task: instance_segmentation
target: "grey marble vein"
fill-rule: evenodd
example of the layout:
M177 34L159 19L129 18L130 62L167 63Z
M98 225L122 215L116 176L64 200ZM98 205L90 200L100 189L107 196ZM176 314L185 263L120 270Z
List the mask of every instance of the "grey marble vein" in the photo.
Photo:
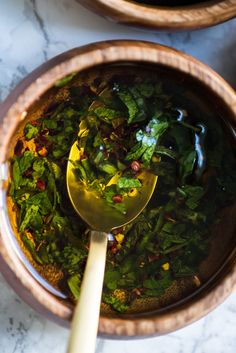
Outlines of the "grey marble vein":
M47 54L47 49L50 43L50 39L46 29L45 26L43 16L42 18L38 10L37 1L35 0L28 0L30 1L25 1L25 14L27 17L27 14L32 15L33 13L33 16L38 25L39 29L42 34L43 39L44 37L45 43L45 47L43 48L44 60L46 60L48 59Z

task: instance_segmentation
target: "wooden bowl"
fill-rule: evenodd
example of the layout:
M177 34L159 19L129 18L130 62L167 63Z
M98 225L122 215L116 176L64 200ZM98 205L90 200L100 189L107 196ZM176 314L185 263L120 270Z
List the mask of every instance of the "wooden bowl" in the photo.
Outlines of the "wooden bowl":
M121 0L76 0L89 9L104 17L111 19L117 23L160 30L171 30L175 31L180 30L190 30L202 28L214 25L228 20L236 16L236 0L220 0L204 1L193 5L173 7L153 6L137 3L133 1Z
M44 64L33 72L16 87L1 106L0 113L0 228L0 268L2 273L17 293L34 308L47 317L63 325L69 325L73 311L73 305L66 299L60 298L46 290L36 279L34 275L27 269L16 252L16 240L11 215L8 208L7 199L9 161L17 136L27 116L26 112L38 107L49 94L56 81L72 73L77 72L86 74L86 70L93 69L101 65L122 64L126 63L143 65L147 67L161 67L172 72L188 77L201 86L203 90L224 113L224 117L233 128L236 124L236 95L232 88L216 73L204 64L185 54L170 48L148 42L126 41L108 41L89 45L69 51L58 56ZM148 336L162 334L178 329L202 317L222 302L234 289L236 282L235 241L230 244L227 254L221 262L217 263L217 268L206 283L191 295L161 310L151 310L141 313L125 315L119 315L102 313L99 325L99 335L116 338ZM225 233L228 229L234 235L236 225L235 208L227 212L227 222L223 224L220 231Z

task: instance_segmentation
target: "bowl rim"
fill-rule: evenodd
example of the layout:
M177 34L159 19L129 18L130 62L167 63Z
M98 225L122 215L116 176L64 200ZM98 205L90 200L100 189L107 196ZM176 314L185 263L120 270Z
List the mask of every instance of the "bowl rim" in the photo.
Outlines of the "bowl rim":
M8 157L8 145L18 125L25 116L25 111L44 93L53 86L56 81L74 72L80 72L98 65L119 62L142 62L162 65L190 75L204 84L217 96L223 101L236 120L236 94L226 81L210 68L192 57L177 50L161 45L149 42L139 41L116 40L95 43L70 50L50 60L28 75L10 94L6 100L2 103L0 111L0 199L0 264L2 273L20 296L33 307L48 317L67 326L72 316L72 307L67 305L62 299L58 299L41 286L30 274L16 255L8 240L6 229L8 219L5 200L6 196L6 173ZM162 334L176 330L200 318L212 310L219 304L233 291L236 284L236 263L232 260L226 271L221 275L213 286L192 301L170 311L156 316L152 314L136 318L112 317L101 316L99 326L100 335L111 338L143 337Z
M106 18L109 18L118 23L141 27L145 27L150 29L165 30L172 30L176 31L181 30L190 30L203 28L217 24L228 20L236 16L236 4L235 0L209 0L205 2L187 6L169 7L147 5L133 2L136 0L78 0L82 5L89 9Z

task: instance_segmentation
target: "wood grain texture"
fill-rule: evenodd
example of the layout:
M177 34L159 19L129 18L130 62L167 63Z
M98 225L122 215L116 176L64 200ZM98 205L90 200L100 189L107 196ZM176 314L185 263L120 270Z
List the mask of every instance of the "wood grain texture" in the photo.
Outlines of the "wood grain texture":
M202 83L228 111L227 118L231 124L236 125L236 93L218 74L199 61L179 51L166 47L148 42L128 41L108 41L88 45L62 54L44 64L32 73L20 84L13 91L1 106L0 113L0 163L7 163L11 154L12 146L15 140L16 133L24 116L22 113L27 111L35 103L54 85L55 81L73 72L81 72L97 65L121 62L129 62L161 65L189 75ZM206 288L185 302L162 312L123 316L101 316L99 326L100 335L111 337L132 337L162 334L178 329L198 319L213 309L229 295L236 285L236 272L235 253L233 253L224 266L215 276ZM68 325L72 315L73 309L69 301L59 299L44 289L29 273L17 257L9 242L7 233L9 229L7 212L3 193L1 189L5 187L5 183L1 183L0 190L2 197L2 207L0 204L0 268L6 278L20 296L38 311L63 325Z
M176 31L181 30L187 30L203 28L217 24L225 21L236 16L236 0L210 1L188 6L176 7L158 7L139 4L125 0L76 0L87 8L106 18L108 18L118 23L123 24L151 29L162 30L172 30Z

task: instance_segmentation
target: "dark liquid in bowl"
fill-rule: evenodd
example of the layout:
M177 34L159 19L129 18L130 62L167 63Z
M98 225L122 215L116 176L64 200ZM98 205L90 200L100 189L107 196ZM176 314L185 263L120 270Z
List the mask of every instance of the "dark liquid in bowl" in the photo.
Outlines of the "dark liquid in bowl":
M233 190L235 186L235 157L233 151L235 144L230 127L222 119L229 114L222 106L220 101L196 81L162 68L151 67L147 70L145 65L132 65L131 64L102 67L77 75L72 81L60 88L56 87L43 96L39 101L27 114L31 123L25 131L28 135L28 142L21 131L14 153L21 156L27 148L31 150L36 142L37 159L48 158L54 173L61 173L56 181L56 187L61 199L60 204L56 206L57 217L51 227L50 211L45 210L39 226L30 222L18 232L18 238L22 247L40 274L58 288L69 295L77 292L85 264L88 241L86 227L74 212L67 197L65 185L65 168L70 147L76 138L79 120L78 115L66 113L64 109L71 105L71 95L73 95L73 109L80 110L88 96L93 97L93 92L101 91L108 82L111 88L114 83L132 87L136 81L144 83L147 78L152 82L162 83L162 92L170 98L171 104L175 109L176 118L185 127L178 137L179 142L183 137L182 132L187 133L180 145L184 145L188 139L196 148L196 159L194 163L192 173L186 176L185 184L201 187L205 183L211 188L217 183L218 194L210 191L199 209L198 204L199 195L193 194L187 201L190 208L186 212L184 189L177 191L181 193L169 209L165 208L176 191L168 189L168 179L173 171L166 169L166 174L160 175L156 191L147 209L134 228L120 230L108 251L107 273L104 290L105 296L103 308L104 312L111 312L110 303L114 310L122 311L124 305L128 314L166 308L193 294L208 282L224 263L235 247L235 230L236 226ZM37 195L47 190L48 180L37 170L38 166L30 165L24 172L24 178L31 180L33 173L39 173L36 188L33 193ZM224 184L219 184L221 169L217 171L218 158L223 153L231 168L232 180L225 180ZM162 145L175 153L176 141L171 136L162 139ZM167 164L172 161L166 150L162 149L161 161ZM201 129L204 125L208 131L204 141L199 141ZM198 217L204 217L208 211L210 215L206 224L197 222ZM63 141L65 128L73 133ZM17 199L20 190L11 191L13 198ZM160 110L165 101L159 92ZM220 194L223 199L225 192L230 194L221 205ZM207 149L211 150L210 159L204 157ZM182 218L176 213L177 208L182 212ZM156 238L150 243L149 239L155 234ZM18 224L23 224L17 213ZM144 103L140 96L139 107ZM120 234L126 236L122 243ZM23 209L21 213L23 219L25 214ZM228 190L231 182L233 187ZM178 184L179 189L184 185ZM187 144L183 152L187 151ZM155 216L151 218L153 211ZM153 231L154 225L157 230ZM185 230L183 224L187 226Z

